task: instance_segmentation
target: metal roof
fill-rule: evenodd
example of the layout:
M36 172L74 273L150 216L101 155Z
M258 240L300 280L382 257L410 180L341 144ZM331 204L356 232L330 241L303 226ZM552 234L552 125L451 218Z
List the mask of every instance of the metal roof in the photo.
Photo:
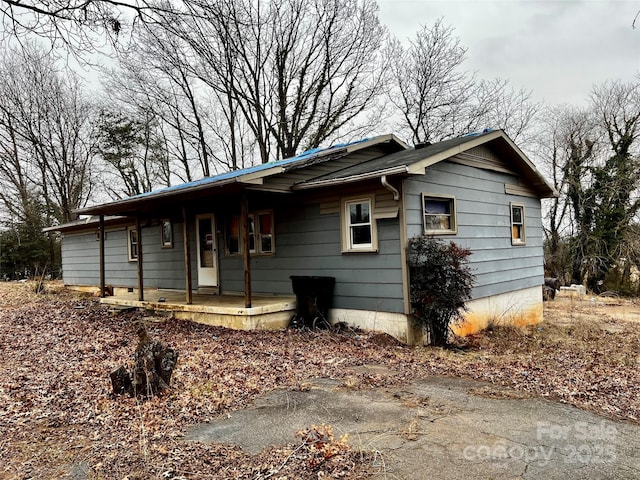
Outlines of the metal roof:
M320 187L326 185L333 185L358 181L368 178L380 177L384 175L415 174L424 173L426 167L482 144L490 142L503 152L504 157L516 171L522 173L536 191L543 197L555 196L557 192L544 178L522 151L518 148L502 130L491 130L487 130L404 151L394 153L304 181L294 185L294 189L300 190Z
M472 138L477 138L490 132L486 132L482 134L472 135L451 139L417 148L395 153L345 168L341 170L308 180L302 183L314 184L318 182L342 179L372 173L376 171L386 171L402 166L407 167L412 164L425 158L433 156L457 146L465 144Z
M342 150L348 147L363 143L370 140L368 137L354 142L336 144L325 148L313 148L293 157L289 158L222 173L217 175L161 189L132 196L127 199L137 199L175 191L186 190L219 183L245 176L261 172L274 168L291 166L295 164L301 163Z
M325 161L341 154L345 155L354 151L383 143L392 143L395 150L409 148L406 144L393 135L389 134L370 138L366 138L352 142L336 144L325 148L316 148L308 150L294 157L258 165L213 176L133 196L120 200L75 210L79 215L132 215L144 208L151 209L151 202L162 202L169 207L175 207L175 199L188 197L201 196L209 192L214 188L226 186L229 191L233 191L233 184L240 185L260 184L263 178L280 173L304 167L310 164Z
M172 212L178 214L184 202L194 201L222 194L237 192L246 188L261 188L265 178L341 157L362 149L384 145L388 154L310 179L292 185L290 191L316 188L344 183L356 182L388 175L424 174L427 167L482 144L489 143L512 169L522 175L528 185L541 197L549 197L558 194L538 171L533 164L502 130L487 130L480 132L412 149L392 135L386 135L333 145L329 147L308 150L294 157L221 174L108 203L80 209L75 212L84 215L114 215L133 216L141 213L154 214L161 212L168 215Z

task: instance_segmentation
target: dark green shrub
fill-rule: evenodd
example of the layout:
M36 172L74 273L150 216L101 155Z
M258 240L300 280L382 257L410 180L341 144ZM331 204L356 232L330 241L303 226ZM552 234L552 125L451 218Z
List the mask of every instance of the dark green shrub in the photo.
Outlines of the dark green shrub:
M453 242L446 243L427 236L420 236L409 239L408 252L408 261L410 277L410 298L412 313L417 326L427 331L432 344L444 346L448 344L452 325L462 319L463 313L466 309L465 302L470 299L474 278L467 261L472 251L460 247Z

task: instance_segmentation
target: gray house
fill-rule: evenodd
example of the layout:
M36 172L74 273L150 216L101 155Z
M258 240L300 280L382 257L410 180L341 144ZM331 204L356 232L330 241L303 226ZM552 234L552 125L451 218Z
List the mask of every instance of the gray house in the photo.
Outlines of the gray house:
M64 284L78 288L97 288L105 303L171 310L177 317L236 328L283 328L296 309L290 276L335 276L335 285L330 320L389 333L404 341L413 342L410 319L409 290L405 248L410 237L425 234L451 240L472 250L471 265L477 278L465 323L457 329L462 335L485 327L491 321L534 323L542 320L543 242L540 199L554 195L554 190L504 132L496 129L410 149L392 134L310 151L293 158L215 176L79 211L86 219L50 228L61 232Z

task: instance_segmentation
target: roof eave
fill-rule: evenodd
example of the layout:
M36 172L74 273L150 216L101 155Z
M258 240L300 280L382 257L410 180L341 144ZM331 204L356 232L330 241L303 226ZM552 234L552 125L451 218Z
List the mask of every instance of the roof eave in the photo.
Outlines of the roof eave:
M334 186L364 181L381 177L387 175L399 175L408 173L408 169L406 165L402 165L376 171L363 174L353 175L346 177L334 179L329 179L302 183L293 185L291 190L306 190L315 188L319 188L327 186Z
M508 136L503 130L496 130L489 133L475 137L471 137L467 142L457 145L437 154L425 158L417 162L412 163L408 168L408 173L415 174L424 174L426 168L473 148L498 139L504 140L513 151L524 166L538 180L531 185L538 191L541 198L549 198L558 196L558 192L554 188L537 169L524 153Z
M135 210L135 207L155 202L173 197L179 197L195 193L215 187L221 187L239 183L236 178L200 185L183 189L171 190L165 192L161 191L147 195L133 197L121 200L75 210L74 213L81 215L102 215L123 214L128 210ZM244 183L255 184L255 180Z
M46 227L41 230L45 233L54 232L81 231L96 228L99 224L99 218L90 215L89 217L53 226ZM110 216L105 219L105 226L110 226L122 224L127 222L127 217L119 216Z

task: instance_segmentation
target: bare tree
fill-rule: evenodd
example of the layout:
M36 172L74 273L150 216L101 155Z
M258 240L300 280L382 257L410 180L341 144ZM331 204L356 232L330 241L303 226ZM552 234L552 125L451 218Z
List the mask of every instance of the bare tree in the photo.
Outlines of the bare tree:
M90 52L102 51L104 46L115 46L122 37L130 32L138 24L152 24L162 20L165 15L174 14L178 11L179 3L140 0L0 0L0 18L2 22L4 39L13 38L22 43L35 35L46 39L51 42L52 47L64 47L72 54L81 57Z
M567 268L573 283L581 283L583 259L588 255L589 242L591 229L590 222L592 207L587 191L592 180L591 171L599 156L598 152L601 148L595 118L591 109L580 109L567 106L547 109L542 118L543 130L538 138L538 155L544 159L544 167L559 196L547 201L546 223L544 227L546 246L545 269L549 275L566 278Z
M485 128L502 128L514 139L522 140L540 106L531 100L531 93L524 90L515 90L504 79L480 80L463 68L467 48L462 46L452 27L444 25L441 18L430 27L423 27L405 49L397 40L392 43L391 52L397 60L393 69L395 85L389 96L402 118L400 128L408 132L414 143L438 141Z
M158 25L148 25L135 35L135 46L119 57L121 70L111 77L111 91L120 90L128 93L127 103L137 103L153 110L163 122L168 144L173 143L171 151L175 160L182 165L183 172L182 179L191 181L195 160L203 176L210 176L212 171L212 157L217 160L208 143L207 113L204 103L205 98L200 92L202 85L193 73L194 68L190 59L188 47L181 39ZM144 71L139 65L145 65Z
M63 222L75 218L74 210L85 205L91 193L92 183L90 172L91 159L90 124L91 106L83 99L78 79L69 73L62 75L49 55L29 43L20 49L8 49L0 61L0 125L4 156L10 162L1 169L4 183L12 186L24 208L25 190L42 197L48 217Z
M393 48L397 60L393 69L397 90L392 91L390 98L403 117L403 124L410 132L412 139L415 143L439 140L453 135L447 124L457 124L457 117L467 117L462 114L462 109L469 101L469 93L474 83L474 78L462 70L462 65L465 59L466 48L460 45L460 40L454 36L452 27L445 26L440 18L431 28L423 27L405 50L396 39Z
M301 150L314 147L351 129L358 123L385 87L385 62L381 55L381 48L386 34L377 17L377 7L372 0L329 0L308 2L303 0L274 0L267 2L248 0L222 0L218 2L189 2L191 17L175 24L174 32L187 41L197 59L200 78L215 92L229 125L232 145L237 145L238 126L245 122L251 131L261 162L292 156Z

